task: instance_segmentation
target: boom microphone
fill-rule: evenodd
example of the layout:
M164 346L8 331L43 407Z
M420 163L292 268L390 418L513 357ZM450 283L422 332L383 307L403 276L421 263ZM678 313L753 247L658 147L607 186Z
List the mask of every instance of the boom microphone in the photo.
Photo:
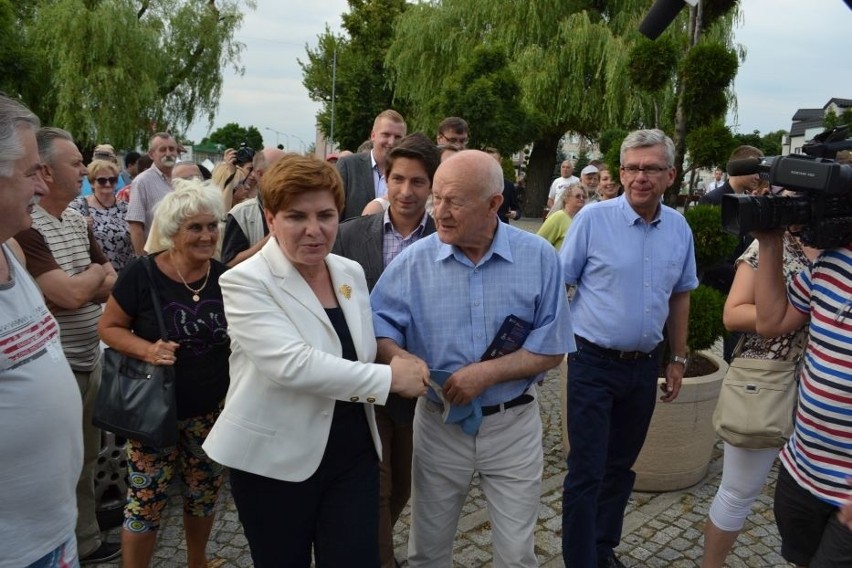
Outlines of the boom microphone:
M676 17L685 4L684 0L656 0L656 1L638 28L639 32L652 40L657 39L662 32L667 28Z
M656 0L656 1L647 15L638 28L639 32L654 41L671 23L676 17L686 3L693 7L697 6L698 0Z

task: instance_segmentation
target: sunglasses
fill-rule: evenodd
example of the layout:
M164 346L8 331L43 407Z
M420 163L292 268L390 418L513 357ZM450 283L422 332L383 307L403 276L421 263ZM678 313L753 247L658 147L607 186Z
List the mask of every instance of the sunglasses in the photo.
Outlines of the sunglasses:
M115 185L118 181L118 177L113 176L111 177L99 177L95 179L96 183L101 186L111 185Z

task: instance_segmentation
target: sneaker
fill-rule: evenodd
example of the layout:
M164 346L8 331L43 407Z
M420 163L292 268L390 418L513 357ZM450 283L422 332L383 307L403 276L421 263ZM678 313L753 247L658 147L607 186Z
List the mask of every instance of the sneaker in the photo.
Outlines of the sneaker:
M80 558L79 562L81 565L103 563L118 558L121 554L121 546L117 543L102 542L99 548L85 557Z

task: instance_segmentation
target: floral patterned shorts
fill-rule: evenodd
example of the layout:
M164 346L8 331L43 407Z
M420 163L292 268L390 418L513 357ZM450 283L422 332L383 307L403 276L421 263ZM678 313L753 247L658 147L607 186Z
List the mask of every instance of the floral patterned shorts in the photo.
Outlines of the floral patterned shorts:
M177 446L159 449L134 440L127 440L129 480L128 501L124 511L124 528L135 533L154 531L159 529L161 514L168 501L167 491L177 468L184 483L183 499L185 513L192 516L203 517L212 515L218 494L223 482L223 467L209 458L201 447L221 411L219 408L211 413L178 421L179 438Z

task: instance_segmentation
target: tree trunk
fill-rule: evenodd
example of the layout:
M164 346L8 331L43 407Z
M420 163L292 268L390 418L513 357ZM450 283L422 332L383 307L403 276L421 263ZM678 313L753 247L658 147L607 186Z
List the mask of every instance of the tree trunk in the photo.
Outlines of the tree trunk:
M549 189L551 184L556 163L557 147L562 134L549 134L534 142L527 169L525 199L523 205L524 216L538 218L542 216L542 208L546 207Z
M666 190L665 202L671 206L675 206L684 176L683 167L686 151L686 139L687 129L684 102L684 89L681 81L677 84L677 101L675 121L675 130L673 140L675 148L675 166L677 175L673 185ZM700 38L701 2L698 7L689 7L690 12L689 27L690 48L694 47Z

